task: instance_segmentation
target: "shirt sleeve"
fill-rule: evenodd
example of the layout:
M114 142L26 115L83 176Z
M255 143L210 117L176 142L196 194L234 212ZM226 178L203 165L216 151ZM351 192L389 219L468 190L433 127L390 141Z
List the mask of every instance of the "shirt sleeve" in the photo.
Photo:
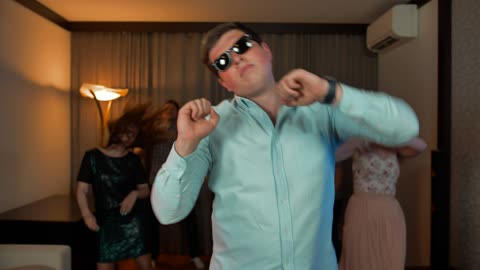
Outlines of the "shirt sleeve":
M411 107L404 101L398 98L379 92L361 90L342 84L343 94L342 98L338 105L334 108L332 126L338 137L341 141L356 136L366 138L375 142L386 145L393 146L403 144L418 135L419 129L419 124L415 113Z
M186 217L194 206L206 175L211 163L211 157L208 146L208 137L203 139L194 152L186 157L181 157L175 150L175 144L174 144L166 161L156 175L152 189L151 202L153 210L158 220L163 224L171 224L179 221Z
M92 183L93 173L93 172L90 160L91 154L90 156L88 152L84 154L79 171L77 178L77 181L79 181L91 184Z

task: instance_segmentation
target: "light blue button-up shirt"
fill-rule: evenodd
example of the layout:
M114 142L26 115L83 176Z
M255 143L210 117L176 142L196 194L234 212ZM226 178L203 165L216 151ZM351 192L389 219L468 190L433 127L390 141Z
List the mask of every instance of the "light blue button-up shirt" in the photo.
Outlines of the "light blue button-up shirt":
M205 176L209 175L208 185L215 195L212 214L213 248L210 269L235 270L267 270L271 269L326 270L337 269L336 258L331 239L334 192L335 149L340 141L352 136L366 137L383 144L392 145L404 143L418 134L418 121L412 109L401 100L384 94L358 90L343 84L343 98L337 106L329 106L318 103L301 107L281 107L275 125L266 113L252 101L239 97L221 103L214 108L221 118L215 130L199 144L195 152L183 158L177 154L173 148L167 160L156 176L152 192L152 205L158 219L165 224L178 222L188 214L194 205Z

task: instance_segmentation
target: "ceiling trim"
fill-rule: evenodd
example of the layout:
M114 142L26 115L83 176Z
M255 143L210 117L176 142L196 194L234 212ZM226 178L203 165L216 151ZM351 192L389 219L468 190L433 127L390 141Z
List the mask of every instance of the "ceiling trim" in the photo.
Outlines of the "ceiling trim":
M205 32L222 22L117 22L69 21L46 6L35 0L14 0L18 3L42 17L69 31L76 32L168 32L172 33L177 32ZM311 23L245 23L260 33L272 33L276 34L289 33L324 34L365 34L368 24L333 24Z
M39 2L34 0L14 0L21 5L37 14L42 17L63 28L69 31L68 26L69 22L63 17Z

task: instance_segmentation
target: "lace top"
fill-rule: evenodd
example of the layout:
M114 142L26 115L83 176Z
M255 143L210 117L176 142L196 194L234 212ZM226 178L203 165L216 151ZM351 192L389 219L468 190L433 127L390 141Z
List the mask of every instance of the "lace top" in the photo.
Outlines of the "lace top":
M399 174L399 165L396 153L382 148L372 147L371 150L361 153L358 151L354 154L352 166L353 172L354 192L371 192L390 195L395 195L396 189L396 184Z

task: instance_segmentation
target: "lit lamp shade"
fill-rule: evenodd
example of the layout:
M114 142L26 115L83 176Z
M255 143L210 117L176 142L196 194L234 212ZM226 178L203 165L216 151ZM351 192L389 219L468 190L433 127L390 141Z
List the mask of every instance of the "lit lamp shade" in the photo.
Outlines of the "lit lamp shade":
M84 97L95 99L95 98L100 101L108 101L116 99L123 96L127 95L128 91L128 89L120 89L108 88L104 86L87 83L83 83L80 89L80 94Z

